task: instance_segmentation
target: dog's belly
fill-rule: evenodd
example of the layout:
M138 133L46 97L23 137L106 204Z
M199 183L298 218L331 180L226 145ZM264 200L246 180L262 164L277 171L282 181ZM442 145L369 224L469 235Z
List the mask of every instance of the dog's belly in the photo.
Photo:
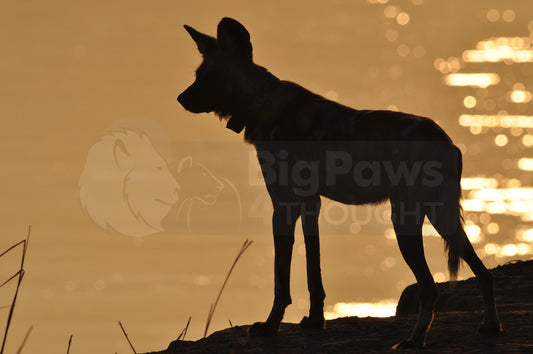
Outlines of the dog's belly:
M353 181L344 183L339 181L335 186L322 186L320 189L320 195L335 201L346 204L358 205L365 204L375 204L383 202L389 199L391 188L389 185L371 186L357 186Z

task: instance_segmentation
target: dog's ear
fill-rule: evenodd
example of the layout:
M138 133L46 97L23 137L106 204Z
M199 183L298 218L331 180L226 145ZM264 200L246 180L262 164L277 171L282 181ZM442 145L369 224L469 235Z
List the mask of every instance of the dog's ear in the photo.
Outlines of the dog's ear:
M188 169L192 168L193 163L192 158L192 156L187 156L180 161L177 168L177 172L178 174L182 172L186 169Z
M251 61L252 59L252 47L249 34L245 27L237 21L233 19L225 17L219 22L217 30L217 40L220 48L238 57L239 58Z
M217 46L217 40L212 37L199 32L194 29L190 26L184 25L184 27L189 34L197 45L198 49L202 55L206 55L209 52L216 50Z

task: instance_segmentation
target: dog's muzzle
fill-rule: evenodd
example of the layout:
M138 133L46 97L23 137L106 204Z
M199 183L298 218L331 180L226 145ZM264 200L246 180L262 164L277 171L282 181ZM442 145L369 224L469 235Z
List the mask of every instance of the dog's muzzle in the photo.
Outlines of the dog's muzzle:
M194 113L203 113L209 111L206 109L200 104L194 100L189 90L186 90L180 94L177 98L177 100L186 110L191 112Z

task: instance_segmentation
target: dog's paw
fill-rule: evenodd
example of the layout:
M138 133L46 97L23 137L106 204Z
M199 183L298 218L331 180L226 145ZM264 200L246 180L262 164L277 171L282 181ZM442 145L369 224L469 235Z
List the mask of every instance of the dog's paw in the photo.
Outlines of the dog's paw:
M498 334L503 332L503 329L500 323L498 322L489 325L482 322L479 326L478 329L478 333L483 334L491 335Z
M277 333L279 329L279 325L276 326L271 324L267 322L255 322L249 329L249 336L255 337L264 336L269 336L277 334Z
M325 321L324 317L310 317L304 316L301 321L300 323L300 327L304 329L323 329L325 326Z

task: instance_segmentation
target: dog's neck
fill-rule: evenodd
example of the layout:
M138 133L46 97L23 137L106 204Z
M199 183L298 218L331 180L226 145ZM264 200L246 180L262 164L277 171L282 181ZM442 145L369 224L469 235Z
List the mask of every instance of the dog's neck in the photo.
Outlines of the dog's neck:
M271 93L274 92L280 83L280 80L263 67L257 66L254 69L254 74L258 76L257 84L250 88L251 92L249 92L247 100L236 106L235 110L231 114L226 126L227 128L239 133L244 129L250 120L251 116L256 116L260 115L264 107L271 98Z

